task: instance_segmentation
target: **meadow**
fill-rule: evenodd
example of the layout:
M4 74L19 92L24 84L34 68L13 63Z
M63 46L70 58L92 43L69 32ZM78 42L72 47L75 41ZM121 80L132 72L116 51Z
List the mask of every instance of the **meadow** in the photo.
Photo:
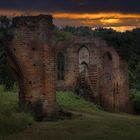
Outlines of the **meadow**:
M36 122L32 116L26 112L20 112L18 109L18 92L17 88L10 92L6 92L2 86L0 86L0 139L3 140L113 140L140 140L140 134L139 132L140 128L140 117L138 116L122 113L118 114L105 112L98 106L88 102L76 95L72 92L57 92L57 100L61 108L66 111L70 112L73 114L71 118L67 119L63 118L56 121L48 122Z
M30 125L34 123L34 118L29 114L25 112L20 112L18 108L18 90L16 86L13 90L14 91L5 91L3 86L1 84L0 86L0 137L1 139L6 136L15 133L17 133L25 129L30 126Z

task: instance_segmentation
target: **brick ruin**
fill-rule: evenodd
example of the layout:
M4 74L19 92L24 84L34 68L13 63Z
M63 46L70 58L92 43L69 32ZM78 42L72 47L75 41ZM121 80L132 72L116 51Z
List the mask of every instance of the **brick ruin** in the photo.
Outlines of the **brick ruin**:
M45 16L41 15L43 16L36 16L38 17L33 16L29 17L17 17L13 19L13 24L9 32L8 43L6 50L8 58L9 64L16 74L18 81L20 89L19 97L19 101L21 108L29 108L34 114L37 118L43 118L41 117L51 118L57 114L56 95L55 97L56 90L55 81L56 83L55 70L55 50L51 45L50 41L51 39L53 26L52 21L52 17L50 16Z
M57 65L60 65L58 60L63 56L64 61L63 64L63 71L60 70L58 66L57 70L64 74L61 78L59 75L59 72L57 72L58 76L57 83L57 90L77 90L78 93L86 99L102 106L106 111L115 112L130 112L131 109L129 101L129 93L128 95L129 90L128 71L128 67L126 61L121 59L115 50L107 45L106 42L98 38L94 38L90 39L85 37L76 37L71 43L63 42L58 43L56 50L57 61Z
M128 78L128 70L127 63L121 59L115 50L107 45L103 40L96 38L91 39L84 37L76 37L69 43L65 42L58 42L54 47L52 44L53 26L52 17L48 15L42 15L38 16L14 17L11 29L9 30L8 41L7 48L6 46L7 59L11 67L15 73L18 80L19 85L20 89L19 96L19 103L21 108L26 108L30 110L37 118L55 118L58 113L58 108L56 100L56 90L73 90L77 88L80 95L91 101L101 105L105 110L113 112L118 112L123 111L128 112L130 108L129 106L128 85L129 85Z

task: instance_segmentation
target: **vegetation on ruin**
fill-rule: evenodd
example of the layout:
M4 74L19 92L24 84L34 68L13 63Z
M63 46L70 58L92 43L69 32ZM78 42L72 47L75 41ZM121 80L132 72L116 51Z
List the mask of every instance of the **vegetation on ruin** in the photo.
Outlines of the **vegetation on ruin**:
M63 42L64 41L68 43L69 42L73 39L73 35L71 33L60 30L57 28L55 28L53 32L52 41L52 45L54 46L58 44L59 42Z
M57 95L57 100L60 106L64 109L70 110L73 111L73 110L76 111L83 111L90 112L91 110L95 110L99 111L101 108L101 107L90 102L88 102L83 98L79 96L78 95L73 93L74 92L58 92Z

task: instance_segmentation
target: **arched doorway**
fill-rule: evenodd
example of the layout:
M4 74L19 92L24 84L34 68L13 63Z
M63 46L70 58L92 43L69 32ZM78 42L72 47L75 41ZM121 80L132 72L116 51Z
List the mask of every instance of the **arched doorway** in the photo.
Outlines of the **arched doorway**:
M80 48L79 53L79 71L80 73L84 71L88 71L86 69L88 68L89 62L89 51L85 45L84 45Z
M112 77L112 69L113 67L112 56L110 52L106 52L105 54L104 52L103 59L103 66L104 72L106 76L107 77L105 77L107 81L108 79L108 83L111 81Z

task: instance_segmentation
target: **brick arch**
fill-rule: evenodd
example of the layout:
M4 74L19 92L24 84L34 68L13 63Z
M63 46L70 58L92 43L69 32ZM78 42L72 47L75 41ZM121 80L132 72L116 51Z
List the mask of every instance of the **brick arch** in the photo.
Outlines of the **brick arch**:
M79 49L78 51L79 59L79 64L82 64L80 63L85 62L87 64L89 64L90 59L90 55L88 47L86 45L82 45Z
M87 69L89 65L90 59L89 51L86 45L82 45L79 49L78 53L78 57L79 61L78 59L79 63L78 61L79 65L79 72L82 73L80 72L84 71L85 67Z
M113 58L112 54L108 51L104 53L103 58L103 68L106 73L108 71L110 74L113 67Z
M89 48L87 44L83 44L81 45L80 43L80 48L78 45L78 50L77 50L79 54L79 52L82 48L86 48L89 52Z
M108 58L111 62L113 58L112 59L112 54L108 51L104 53L103 58L108 57Z
M114 68L119 66L119 56L114 48L110 47L104 47L102 50L102 57L103 59L105 54L109 54L112 58L112 64Z

